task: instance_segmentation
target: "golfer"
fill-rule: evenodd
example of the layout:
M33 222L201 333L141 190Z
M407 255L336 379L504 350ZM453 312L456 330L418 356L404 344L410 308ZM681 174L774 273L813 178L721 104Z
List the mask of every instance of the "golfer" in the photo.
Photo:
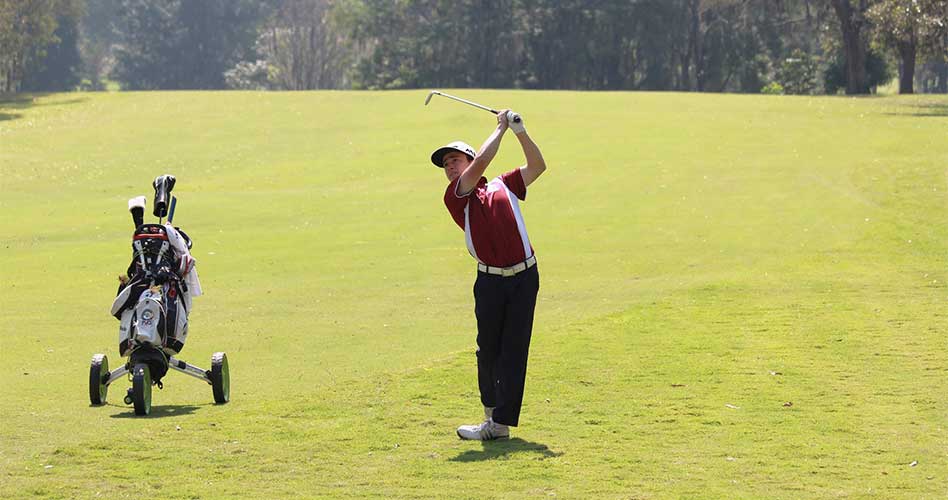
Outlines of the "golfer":
M509 427L518 425L524 390L528 353L539 281L536 259L519 206L519 201L525 199L528 187L547 169L540 151L514 113L504 110L497 114L497 126L483 144L479 153L463 142L453 142L435 151L431 156L432 162L444 171L450 183L444 193L444 203L457 225L464 230L468 250L477 262L477 276L474 288L475 312L477 323L477 366L480 397L484 408L485 419L481 424L459 426L457 433L461 439L490 440L509 437ZM526 165L507 172L489 181L483 175L497 153L502 137L509 128L513 130L526 157Z

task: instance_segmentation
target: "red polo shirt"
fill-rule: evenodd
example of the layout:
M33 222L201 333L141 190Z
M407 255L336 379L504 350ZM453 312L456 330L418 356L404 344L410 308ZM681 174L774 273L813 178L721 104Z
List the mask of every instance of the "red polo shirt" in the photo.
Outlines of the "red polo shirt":
M453 219L465 233L468 250L478 262L494 267L508 267L524 261L533 255L533 251L519 206L519 200L525 200L526 188L520 169L518 168L491 180L481 177L473 191L466 196L458 196L457 191L460 177L449 184L444 195L444 202Z

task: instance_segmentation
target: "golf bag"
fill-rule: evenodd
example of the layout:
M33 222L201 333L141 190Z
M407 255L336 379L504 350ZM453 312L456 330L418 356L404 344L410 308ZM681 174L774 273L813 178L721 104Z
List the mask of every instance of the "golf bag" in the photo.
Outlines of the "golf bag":
M120 321L119 336L119 353L124 357L138 351L138 357L149 356L160 358L179 353L185 344L188 332L188 314L191 308L192 297L202 294L193 259L190 254L191 241L183 231L168 224L141 224L136 227L132 240L133 257L111 308L111 313ZM166 360L155 359L151 377L158 381L168 369ZM152 349L139 349L146 346Z

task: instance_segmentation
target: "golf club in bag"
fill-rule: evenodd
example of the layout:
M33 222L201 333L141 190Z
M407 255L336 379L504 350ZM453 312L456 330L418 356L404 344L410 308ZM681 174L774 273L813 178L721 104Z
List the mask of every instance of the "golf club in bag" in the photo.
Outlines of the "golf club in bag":
M161 175L154 180L154 215L160 219L158 224L144 223L145 196L130 199L128 205L135 228L132 237L132 260L125 274L120 277L120 285L110 313L120 321L118 349L120 356L128 358L124 365L110 372L107 355L95 353L90 366L89 394L92 405L105 405L109 384L127 375L133 384L127 391L124 402L133 405L136 415L150 414L152 385L163 388L163 378L170 368L210 383L215 403L229 402L229 369L226 354L220 351L211 356L211 370L204 370L174 357L183 349L188 333L188 319L193 297L203 294L191 253L192 241L180 228L172 225L177 199L171 195L176 179L171 175ZM159 223L167 215L167 223Z

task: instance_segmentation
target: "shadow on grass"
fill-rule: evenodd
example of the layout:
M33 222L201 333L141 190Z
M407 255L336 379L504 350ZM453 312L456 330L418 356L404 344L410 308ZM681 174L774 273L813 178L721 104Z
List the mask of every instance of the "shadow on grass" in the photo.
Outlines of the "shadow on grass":
M17 113L16 111L38 106L56 106L76 104L86 101L87 97L75 97L68 99L54 102L38 103L37 99L52 94L46 93L25 93L21 94L0 94L0 121L13 120L22 117L22 113Z
M206 405L176 405L152 406L150 414L143 417L135 415L133 406L127 406L127 412L120 413L111 415L111 418L155 418L170 417L184 415L191 415L197 410Z
M530 442L519 438L513 438L508 440L485 441L481 443L483 449L479 450L468 450L449 460L457 462L469 462L499 459L514 453L533 453L541 455L540 460L563 455L563 453L550 450L547 446L539 443Z
M32 94L4 94L0 93L0 108L11 109L21 109L33 105L35 97L39 96Z
M895 112L888 112L884 114L892 116L904 116L927 117L948 117L948 103L942 103L928 102L930 103L907 104L901 109Z

